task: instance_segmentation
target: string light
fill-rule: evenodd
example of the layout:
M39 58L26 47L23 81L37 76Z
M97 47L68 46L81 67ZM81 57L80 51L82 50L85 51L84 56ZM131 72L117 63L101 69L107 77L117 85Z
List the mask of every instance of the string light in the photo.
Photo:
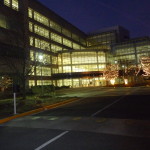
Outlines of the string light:
M142 56L140 59L141 64L141 68L142 68L144 73L143 76L149 76L150 74L150 57L146 56Z
M116 64L109 64L111 65L107 65L105 70L103 74L103 75L107 81L111 81L112 84L118 76L118 65Z

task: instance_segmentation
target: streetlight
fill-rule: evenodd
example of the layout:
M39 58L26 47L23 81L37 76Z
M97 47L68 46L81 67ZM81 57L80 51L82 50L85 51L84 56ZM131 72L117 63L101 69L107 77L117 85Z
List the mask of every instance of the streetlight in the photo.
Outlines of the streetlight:
M43 81L42 68L43 55L39 55L40 64L41 68L41 84L42 90L41 93L43 97Z

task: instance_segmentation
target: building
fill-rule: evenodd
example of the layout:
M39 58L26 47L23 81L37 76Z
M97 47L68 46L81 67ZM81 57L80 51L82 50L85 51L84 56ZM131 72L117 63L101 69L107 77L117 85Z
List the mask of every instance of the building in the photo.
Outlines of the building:
M19 82L18 76L21 74L25 74L29 77L27 81L29 86L44 85L48 85L52 84L56 86L86 87L89 86L105 86L107 83L103 75L107 65L116 61L120 64L126 62L125 66L130 63L137 65L139 64L139 57L142 55L149 55L150 49L150 41L149 37L145 37L130 39L129 31L120 26L111 27L87 34L83 32L49 9L36 0L0 0L0 41L0 58L1 56L0 72L1 76L8 75L13 77L14 82Z

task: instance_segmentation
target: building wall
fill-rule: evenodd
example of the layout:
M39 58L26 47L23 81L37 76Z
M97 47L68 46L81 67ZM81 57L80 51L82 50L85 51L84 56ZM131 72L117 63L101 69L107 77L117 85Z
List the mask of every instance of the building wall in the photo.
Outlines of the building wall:
M142 55L149 55L150 49L150 45L149 38L145 38L129 39L129 31L122 27L118 26L109 28L89 34L84 33L61 17L37 1L35 0L0 0L0 39L0 57L4 59L8 55L16 62L20 62L19 58L23 58L24 54L28 57L29 63L32 70L29 81L29 86L40 85L54 84L59 86L68 85L72 87L89 86L94 86L107 85L102 75L107 65L114 62L115 60L122 64L127 64L131 63L137 65L139 64L139 57ZM0 67L3 68L1 72L5 74L6 67L1 65ZM1 64L3 63L1 58Z
M16 73L19 72L21 73L22 63L21 58L23 58L24 52L24 29L23 24L24 24L22 20L23 20L23 16L22 14L18 12L18 4L14 1L5 1L7 0L3 1L1 0L0 3L0 46L0 75L6 75L15 76Z
M140 57L146 55L144 56L149 56L150 54L150 38L148 37L143 37L141 38L137 38L130 40L129 40L125 42L114 45L112 49L113 49L115 60L123 60L121 61L125 60L129 62L131 64L138 65L140 62Z

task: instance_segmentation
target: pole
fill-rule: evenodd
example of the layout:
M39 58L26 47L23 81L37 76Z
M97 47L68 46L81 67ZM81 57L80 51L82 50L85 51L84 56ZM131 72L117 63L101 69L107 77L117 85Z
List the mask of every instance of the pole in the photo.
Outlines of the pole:
M16 93L14 93L14 115L18 114L16 112Z
M43 79L42 68L42 64L41 66L41 94L43 97Z

